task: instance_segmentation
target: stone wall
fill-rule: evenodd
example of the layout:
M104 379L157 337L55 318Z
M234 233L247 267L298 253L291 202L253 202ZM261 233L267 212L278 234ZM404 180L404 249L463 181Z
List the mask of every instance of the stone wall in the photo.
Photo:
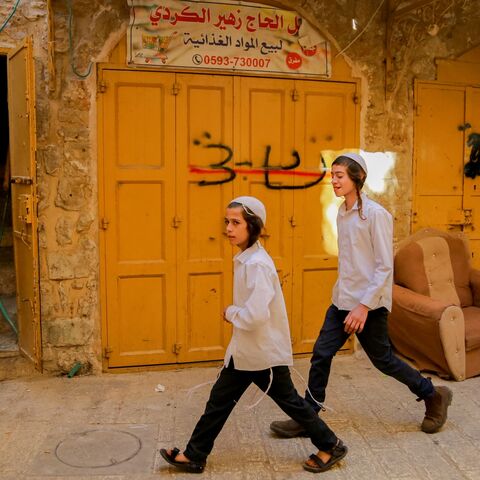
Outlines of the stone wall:
M0 35L0 47L13 48L27 35L33 35L37 94L38 170L41 306L44 368L51 372L67 372L77 360L83 363L85 371L100 372L101 362L97 179L96 126L96 72L94 62L103 61L125 31L128 20L126 0L52 0L54 16L54 70L49 66L47 1L34 0L21 3L9 25ZM352 0L283 0L270 3L295 9L320 30L339 52L348 46L368 23L366 31L345 50L344 54L355 75L362 78L361 118L361 148L370 151L391 151L397 155L394 170L389 173L386 191L377 199L394 213L396 238L401 239L409 233L413 144L413 78L435 79L435 57L456 57L479 42L480 11L473 0L438 0L434 2L397 1L397 14L387 13L388 0L380 6L381 0L356 1ZM15 0L4 0L0 5L0 23L10 12ZM73 5L72 50L69 45L69 3ZM358 20L358 30L352 30L352 16ZM407 10L414 3L425 5L420 8Z
M435 80L435 58L454 58L480 43L480 10L475 0L438 0L434 2L406 1L385 1L372 19L382 0L369 0L364 2L348 0L309 0L303 1L285 0L284 4L296 9L328 37L341 52L359 33L371 19L370 26L344 53L356 76L362 78L361 119L361 148L368 151L393 152L396 156L395 166L387 181L387 189L380 197L371 195L393 213L395 220L395 240L399 241L409 234L412 196L413 130L413 97L414 79ZM354 31L351 25L352 16L358 20L358 30ZM395 12L387 12L387 4L396 4Z
M57 79L54 91L50 93L49 131L39 150L39 183L42 187L39 209L40 230L42 294L42 312L44 363L45 369L68 371L77 360L84 365L84 371L101 369L101 358L98 223L96 101L96 69L93 61L97 60L109 37L124 28L129 16L124 2L97 2L76 0L70 3L72 18L70 33L70 12L66 1L53 1L55 41L55 67ZM68 44L71 33L72 47Z
M51 372L68 372L77 361L83 364L82 372L99 372L101 368L100 311L98 241L97 163L96 158L96 73L94 64L87 76L91 60L95 59L108 41L109 36L124 28L128 15L125 2L95 2L74 0L69 3L73 6L72 40L73 48L69 47L69 18L68 1L53 1L54 23L54 71L49 65L49 23L46 1L21 2L9 25L0 35L0 48L15 48L26 35L33 35L36 82L37 126L37 157L40 283L43 362L44 370ZM0 20L6 18L16 3L12 0L0 4ZM73 72L72 63L76 70L83 78Z

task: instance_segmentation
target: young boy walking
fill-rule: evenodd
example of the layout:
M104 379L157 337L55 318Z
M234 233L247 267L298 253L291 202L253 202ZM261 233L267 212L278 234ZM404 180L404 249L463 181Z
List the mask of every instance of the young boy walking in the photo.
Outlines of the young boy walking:
M212 390L203 415L198 422L183 453L177 448L160 450L161 455L170 465L191 473L202 473L215 441L235 405L252 382L270 396L284 412L300 424L318 450L302 466L307 470L315 473L327 470L347 455L347 448L307 402L297 393L292 382L288 366L293 364L289 327L283 295L274 263L258 240L262 228L267 220L264 204L254 197L244 196L235 199L227 206L225 218L226 232L231 244L239 247L240 253L234 257L234 285L233 304L225 309L224 319L233 325L233 334L225 355L224 366Z
M394 355L388 335L387 319L392 303L393 255L393 227L392 216L384 208L361 193L367 174L367 166L362 156L355 153L345 153L333 161L331 172L333 189L337 197L344 197L344 203L340 206L337 218L338 240L338 277L333 290L332 305L328 308L323 326L314 347L307 390L305 398L315 411L319 412L325 397L332 359L351 334L356 334L367 355L377 369L405 384L417 397L417 401L424 401L427 410L420 429L427 433L435 433L443 426L447 418L447 411L452 399L452 391L445 386L434 387L430 379L422 377L420 373ZM272 422L270 429L279 435L289 438L306 434L303 426L294 420Z

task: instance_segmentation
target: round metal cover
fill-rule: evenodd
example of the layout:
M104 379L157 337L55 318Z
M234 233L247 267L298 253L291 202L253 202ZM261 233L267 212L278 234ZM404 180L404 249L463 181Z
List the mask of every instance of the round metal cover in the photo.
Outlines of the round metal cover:
M125 462L131 459L137 455L141 448L141 440L134 435L128 432L116 430L91 430L72 434L58 444L55 450L55 454L59 461L71 467L84 468L105 468Z

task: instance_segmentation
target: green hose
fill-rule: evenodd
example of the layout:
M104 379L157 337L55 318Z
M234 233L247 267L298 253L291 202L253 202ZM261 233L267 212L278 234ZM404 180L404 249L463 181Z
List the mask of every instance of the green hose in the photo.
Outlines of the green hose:
M18 330L16 326L11 319L8 314L3 304L0 299L0 310L4 317L7 322L11 327L17 336L18 338Z
M9 201L9 197L10 191L8 188L6 195L5 201L2 213L2 216L0 224L0 246L3 239L4 228L5 224L6 214Z
M82 366L83 365L79 362L76 362L67 375L68 378L72 378L76 373L78 373Z

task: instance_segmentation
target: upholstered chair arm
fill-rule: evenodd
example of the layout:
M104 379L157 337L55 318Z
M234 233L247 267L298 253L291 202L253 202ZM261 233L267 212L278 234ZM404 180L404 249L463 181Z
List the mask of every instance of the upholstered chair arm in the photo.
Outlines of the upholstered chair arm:
M480 307L480 270L473 269L471 270L470 279L470 284L472 292L473 298L473 304L478 307Z
M421 321L437 324L444 312L451 304L430 298L430 297L420 294L398 285L393 285L393 300L401 309L415 314L421 317L426 317Z
M465 380L465 329L463 312L460 307L419 294L398 285L393 286L393 305L391 314L389 318L389 331L394 345L401 353L410 358L415 358L420 366L430 366L435 365L457 380Z

